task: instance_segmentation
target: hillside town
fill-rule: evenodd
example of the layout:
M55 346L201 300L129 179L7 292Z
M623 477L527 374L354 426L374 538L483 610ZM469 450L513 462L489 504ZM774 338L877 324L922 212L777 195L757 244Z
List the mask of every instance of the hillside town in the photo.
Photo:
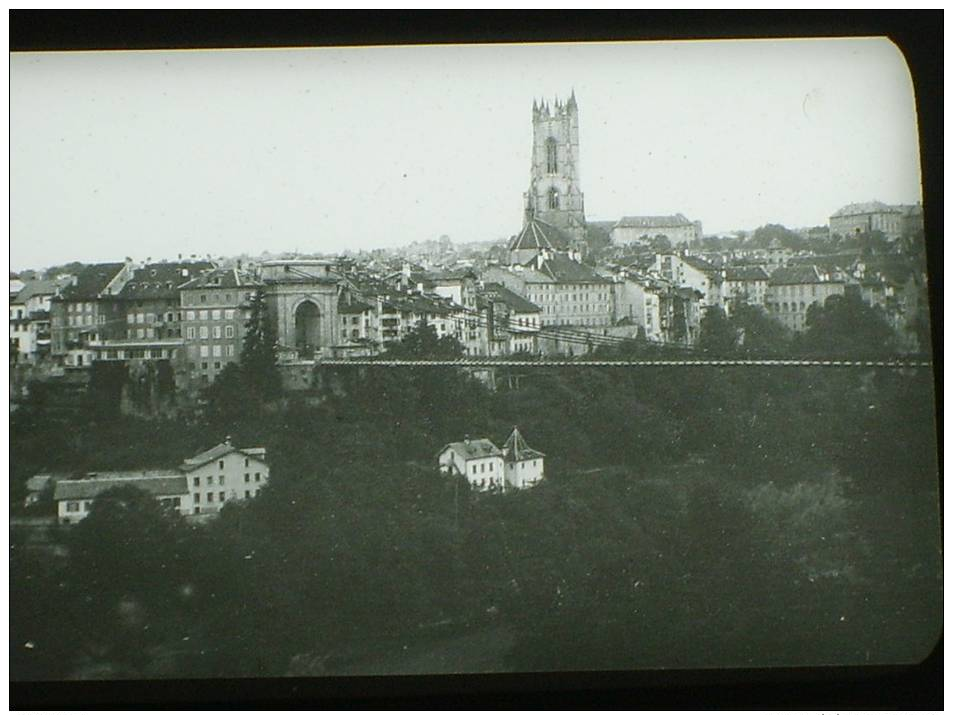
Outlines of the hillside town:
M713 666L710 653L723 653L727 664L870 663L871 648L913 663L933 632L938 554L931 548L933 456L929 313L922 206L860 195L796 226L770 222L712 234L691 206L630 206L618 216L588 215L583 188L580 103L572 90L565 99L532 100L528 173L515 188L511 229L465 242L426 230L411 244L373 249L272 234L251 252L212 256L198 240L193 253L135 257L129 240L106 262L79 262L71 255L10 274L11 576L11 666L20 679L263 677ZM901 604L923 603L912 626Z
M723 236L704 236L701 221L673 216L624 216L616 220L587 220L579 173L578 107L574 93L565 101L534 103L530 179L522 222L514 216L514 234L506 241L488 241L485 247L456 247L448 236L399 249L366 251L329 256L299 253L253 258L181 256L62 267L10 275L10 355L18 388L25 376L57 376L87 369L99 362L121 362L136 372L167 366L178 390L195 391L212 384L227 365L238 362L256 296L260 296L277 339L280 362L287 365L378 355L423 323L459 341L468 357L580 355L600 344L635 339L668 346L695 348L702 318L709 309L730 313L739 305L754 306L795 334L805 330L810 308L833 296L853 292L883 313L904 352L924 351L916 327L926 310L922 207L869 201L832 208L828 226L792 229L772 224Z

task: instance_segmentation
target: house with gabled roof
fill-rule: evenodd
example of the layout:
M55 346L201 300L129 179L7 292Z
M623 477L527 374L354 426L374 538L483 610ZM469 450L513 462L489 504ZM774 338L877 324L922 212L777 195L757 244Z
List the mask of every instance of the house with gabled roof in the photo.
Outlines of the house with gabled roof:
M444 446L437 455L438 467L442 474L465 477L473 489L484 491L495 491L504 492L508 490L528 488L538 483L544 476L544 454L529 447L516 427L504 443L504 448L500 449L490 440L485 438L472 440L468 437L461 442L452 442Z
M256 497L268 482L270 472L265 449L260 447L240 448L233 445L229 437L225 441L183 461L178 470L188 478L188 490L190 494L188 513L195 515L217 514L227 501L244 501Z

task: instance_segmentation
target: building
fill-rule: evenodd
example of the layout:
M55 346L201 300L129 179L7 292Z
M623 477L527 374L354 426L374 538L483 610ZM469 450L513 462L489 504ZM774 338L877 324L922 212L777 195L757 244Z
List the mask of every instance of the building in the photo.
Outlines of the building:
M51 354L69 366L78 367L88 366L94 357L90 343L113 335L117 330L124 330L125 318L123 303L114 299L133 276L135 267L130 258L124 263L104 263L85 266L75 277L74 282L51 299Z
M490 490L504 492L508 490L529 488L539 483L545 476L544 462L545 454L529 448L518 429L514 427L502 450L496 447L490 439L466 440L447 444L438 454L438 467L442 474L464 476L472 488L483 491Z
M480 490L493 489L505 490L505 464L502 451L488 439L480 439L472 440L467 437L464 441L450 443L444 446L438 454L438 465L441 472L448 475L464 476L472 487Z
M689 288L701 294L701 304L702 308L722 305L722 279L721 272L717 267L703 259L693 256L671 253L656 254L654 264L649 271L679 287Z
M621 245L631 245L636 243L645 242L660 236L667 238L672 246L688 243L702 238L702 226L700 221L690 221L683 214L679 213L674 215L654 216L625 216L613 225L610 231L610 236L613 243Z
M579 248L585 245L586 231L583 196L580 185L579 136L578 109L573 91L566 103L556 99L551 109L548 102L538 103L534 100L532 113L533 139L530 186L524 195L525 221L537 218L565 233Z
M19 290L11 292L10 309L10 327L11 355L20 360L34 361L48 356L51 348L51 319L50 315L52 298L73 282L71 276L59 279L43 280L37 279L21 283Z
M723 271L723 281L721 285L721 295L725 310L729 315L735 305L744 304L764 306L769 276L765 268L759 265L749 265L747 266L726 266Z
M172 510L181 514L186 514L188 491L186 479L181 473L173 470L154 470L152 471L87 473L84 477L77 479L61 479L55 483L53 497L57 507L57 519L60 524L75 524L86 517L96 499L109 490L121 487L135 487L153 496L162 504Z
M845 237L879 231L889 240L896 240L909 237L923 230L923 214L921 205L888 205L878 201L850 204L839 209L829 218L830 234Z
M334 261L321 259L280 259L263 262L259 279L263 284L269 319L275 325L280 359L285 360L310 360L316 357L332 356L339 337L338 294L342 281Z
M262 488L268 483L269 469L264 448L237 448L232 445L229 438L224 442L186 460L180 465L179 470L187 479L188 504L183 508L184 512L195 515L217 514L226 502L249 500L259 495Z
M611 325L613 314L613 279L601 275L589 267L557 252L543 251L529 264L506 267L492 266L485 271L483 280L503 285L541 309L540 327L561 326L586 326L591 327Z
M539 332L541 319L541 311L540 307L526 300L500 283L485 283L478 299L487 313L489 355L508 355L521 352L532 353L537 352L537 336Z
M246 324L251 316L250 306L253 295L262 285L249 274L236 268L218 268L203 273L180 285L178 313L182 316L180 328L191 378L204 385L213 382L218 374L229 364L239 362L244 339Z
M165 360L172 366L176 384L183 385L187 380L187 363L184 353L184 341L181 322L180 287L194 277L213 269L213 263L206 261L179 261L146 264L134 270L132 276L115 296L101 297L100 304L118 306L110 312L117 318L111 323L106 325L97 338L89 342L93 361L119 361L138 366Z
M807 309L814 304L822 304L832 295L842 295L845 291L846 282L841 275L822 272L816 265L801 265L778 268L771 274L766 292L765 305L769 314L793 331L800 332L806 328Z
M702 310L700 292L688 287L679 287L671 281L629 268L620 270L614 283L616 324L636 326L644 332L645 339L651 342L688 346L694 345L699 333Z
M539 483L545 477L544 462L545 456L542 452L529 448L516 426L505 442L503 447L506 481L508 486L518 489L529 488Z

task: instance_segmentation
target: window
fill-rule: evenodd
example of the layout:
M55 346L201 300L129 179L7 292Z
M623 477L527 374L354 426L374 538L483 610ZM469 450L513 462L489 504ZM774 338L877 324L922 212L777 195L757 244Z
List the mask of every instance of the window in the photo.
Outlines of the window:
M215 357L221 357L222 350L222 346L217 344L212 346L212 356Z
M484 464L486 463L481 463L480 465L480 469L481 473L485 472L486 465Z
M224 316L226 320L233 320L235 312L232 308L224 311ZM229 295L227 295L226 298L227 301L230 301L231 299Z
M261 477L260 473L255 473L255 480L256 482L260 482L261 481Z
M201 310L199 311L198 312L198 319L203 321L208 319L208 311L206 310Z
M90 511L92 503L92 502L87 500L83 502L83 507L86 512Z
M210 475L207 478L207 483L208 485L212 485L214 481L214 477Z
M472 473L475 474L476 474L477 470L477 465L474 464L472 467Z
M208 362L202 362L201 365L201 369L203 370L207 370L208 368Z
M251 482L250 481L250 475L249 473L245 473L244 477L244 481L247 483Z
M217 309L215 309L211 311L211 319L214 320L220 320L221 318L221 310Z
M246 468L249 467L250 461L248 457L244 458L244 465Z
M551 187L548 193L548 209L559 209L559 198L557 190L555 187Z
M222 470L224 469L224 460L219 460L219 469Z
M219 475L219 485L224 485L225 480L225 476L223 475Z
M193 482L193 486L197 487L200 486L200 478L198 477L194 477Z
M201 326L199 329L199 335L200 339L207 339L209 335L208 327L206 326Z
M181 505L181 501L180 497L174 497L172 501L173 506L176 507L180 507Z
M132 324L133 324L135 320L134 314L129 313L131 314L127 314L127 323Z
M186 338L190 340L194 340L196 336L196 332L195 327L191 326L186 328Z
M228 339L234 338L234 326L230 325L227 325L224 332L225 338L230 338Z
M193 502L197 505L200 501L200 494L196 492L197 493L193 493Z
M207 495L207 502L211 504L214 500L214 493L212 492L208 492Z
M489 471L493 471L494 467L494 465L493 463L489 463L488 467Z
M201 508L200 510L200 506L195 506L193 512L195 514L200 514Z
M230 357L234 356L234 345L227 345L226 344L224 353L226 357Z
M554 137L549 137L546 141L546 167L547 173L552 174L557 173L557 143Z
M200 297L200 303L206 303L207 298L206 294L200 294L199 299Z
M200 357L206 358L209 357L209 349L208 345L200 345ZM203 369L207 369L207 363L203 363Z
M216 361L214 364L214 369L216 370L220 370L221 368L221 363L220 361Z
M195 320L195 312L190 310L186 312L186 319L189 321Z
M244 498L249 499L251 496L251 494L249 490L245 490L244 494Z
M222 492L219 492L219 501L223 503L226 499L226 494L223 490Z

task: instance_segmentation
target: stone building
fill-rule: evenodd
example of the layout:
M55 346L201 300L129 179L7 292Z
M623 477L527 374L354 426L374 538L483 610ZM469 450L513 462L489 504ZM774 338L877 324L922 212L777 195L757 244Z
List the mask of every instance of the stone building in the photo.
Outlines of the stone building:
M307 360L331 354L339 338L338 296L341 289L341 278L336 271L335 261L319 259L279 259L267 261L261 265L260 279L264 289L269 319L275 324L280 358L285 359L300 359Z
M798 332L805 330L807 311L813 304L823 304L830 295L843 295L847 284L841 276L821 271L816 265L801 265L778 268L771 275L766 293L765 304L769 314L793 331Z
M530 187L524 195L525 214L527 222L535 217L565 232L575 244L584 245L586 234L584 199L580 186L579 135L578 106L573 92L565 104L556 98L552 108L547 101L539 104L534 100L532 113L533 138Z
M830 216L830 234L845 237L879 231L889 240L896 240L909 237L923 230L923 214L921 205L888 205L878 201L848 204Z
M700 221L690 221L683 214L679 213L674 215L656 216L625 216L613 225L610 232L612 242L621 245L629 245L663 236L674 246L702 238L702 227Z
M202 384L209 384L229 364L239 362L245 333L245 326L250 316L250 304L253 294L261 286L251 275L236 268L219 268L204 273L183 284L179 291L182 337L190 376Z
M51 354L69 366L80 367L88 366L94 357L90 344L125 328L125 317L122 305L119 301L109 299L119 294L124 286L132 279L136 267L130 259L124 263L104 263L85 266L75 277L73 284L62 290L60 294L52 298L50 306L51 336Z

